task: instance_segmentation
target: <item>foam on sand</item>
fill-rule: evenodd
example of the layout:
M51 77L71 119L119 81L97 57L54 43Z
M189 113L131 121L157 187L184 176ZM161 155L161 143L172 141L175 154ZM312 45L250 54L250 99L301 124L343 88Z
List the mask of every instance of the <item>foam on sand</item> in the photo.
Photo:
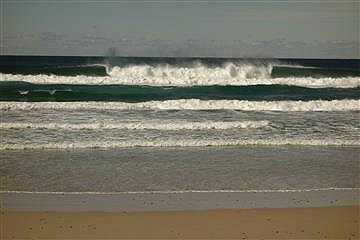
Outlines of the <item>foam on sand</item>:
M45 109L58 110L62 109L67 110L87 110L91 109L108 110L145 110L149 109L162 110L218 110L225 109L232 110L255 111L282 111L286 112L301 111L307 112L310 111L356 111L360 110L360 100L339 100L325 101L321 100L309 101L258 101L236 100L210 100L188 99L181 99L177 100L157 101L152 101L137 103L115 102L0 102L0 111L15 110L24 110Z

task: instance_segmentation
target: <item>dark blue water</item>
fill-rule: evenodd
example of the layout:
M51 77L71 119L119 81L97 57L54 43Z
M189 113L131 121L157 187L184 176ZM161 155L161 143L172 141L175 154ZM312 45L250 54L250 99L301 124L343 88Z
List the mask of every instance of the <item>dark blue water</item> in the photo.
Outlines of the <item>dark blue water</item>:
M67 56L0 56L0 73L23 74L53 74L61 76L92 75L90 76L107 76L105 67L101 66L94 66L94 64L105 64L109 66L116 66L139 65L145 64L154 66L164 64L183 66L192 66L194 62L203 64L210 67L220 66L227 62L246 62L259 65L271 63L284 64L306 67L304 68L299 68L280 66L276 66L272 72L272 77L307 76L329 76L333 77L350 76L360 76L360 59L289 59L285 58L277 59L249 59L227 58L167 58L145 57L101 57Z
M296 100L324 100L359 99L360 59L245 59L223 58L161 58L139 57L79 57L57 56L0 56L0 73L3 77L0 83L0 101L111 101L138 102L156 100L164 100L187 99L216 100L225 99L259 101ZM215 79L216 84L212 84L213 80L206 83L207 79ZM350 88L342 86L349 85L347 81L351 81ZM168 79L172 79L169 83L163 84ZM177 86L183 81L185 86ZM312 87L314 81L320 82ZM156 85L168 85L166 87ZM95 84L91 81L95 79Z

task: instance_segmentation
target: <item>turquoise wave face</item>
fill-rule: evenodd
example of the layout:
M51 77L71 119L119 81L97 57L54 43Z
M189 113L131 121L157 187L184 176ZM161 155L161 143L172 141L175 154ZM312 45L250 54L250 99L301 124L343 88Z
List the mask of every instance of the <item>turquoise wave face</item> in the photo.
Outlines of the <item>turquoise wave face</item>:
M360 88L324 88L318 89L281 85L266 85L244 86L203 86L181 87L137 86L119 85L81 85L59 84L33 84L25 82L2 82L0 85L0 101L108 101L139 102L157 100L191 99L194 98L204 100L218 100L223 99L265 101L294 100L301 100L305 101L312 100L329 100L352 99L360 99Z
M108 76L107 68L110 69L114 67L127 68L130 66L148 66L154 68L167 66L178 69L191 69L200 65L208 69L223 68L230 63L235 66L250 65L257 67L271 66L271 73L269 77L273 78L292 77L311 77L315 78L328 77L353 77L360 76L360 59L268 59L214 58L165 58L127 57L114 57L110 58L104 57L69 57L47 56L0 56L0 73L9 74L35 75L39 74L65 76L76 76L80 75L89 76ZM251 75L255 69L253 69L248 73ZM233 74L230 69L229 74Z
M33 75L43 74L47 75L68 76L86 75L84 76L107 76L106 68L103 66L0 66L0 72L6 74L10 74Z
M334 78L341 77L355 77L360 76L360 68L358 69L346 69L338 68L340 69L332 68L312 68L310 67L306 68L292 67L276 66L272 68L271 76L272 78L291 77L311 77L315 78L328 77Z

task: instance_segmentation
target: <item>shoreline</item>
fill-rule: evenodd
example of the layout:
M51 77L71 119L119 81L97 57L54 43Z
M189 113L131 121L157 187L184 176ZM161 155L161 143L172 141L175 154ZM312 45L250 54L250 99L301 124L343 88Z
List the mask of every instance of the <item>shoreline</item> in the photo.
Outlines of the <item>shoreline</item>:
M331 188L327 189L287 190L245 190L241 191L227 190L201 191L171 191L137 192L118 192L114 193L86 192L14 192L6 191L0 192L1 210L5 212L27 211L70 212L142 212L165 211L192 211L207 210L230 209L250 209L273 208L294 208L327 207L354 206L359 205L359 188Z
M226 147L217 147L162 148L144 147L105 149L34 150L2 151L1 157L3 164L0 174L4 176L0 190L12 190L36 192L125 192L158 191L177 190L175 191L224 189L234 191L249 189L253 190L300 189L359 188L358 176L359 148L346 146L337 147L301 146L260 146Z

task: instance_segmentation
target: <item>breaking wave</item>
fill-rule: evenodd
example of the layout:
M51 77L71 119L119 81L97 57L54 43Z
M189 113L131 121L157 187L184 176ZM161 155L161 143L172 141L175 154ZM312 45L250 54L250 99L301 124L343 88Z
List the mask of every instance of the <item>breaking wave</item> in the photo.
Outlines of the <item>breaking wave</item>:
M25 81L30 83L43 84L69 84L102 85L139 85L162 86L198 86L225 85L238 86L261 85L288 85L312 88L355 88L360 86L360 77L341 77L337 78L331 77L322 77L318 78L312 77L298 77L270 78L271 67L257 67L251 65L241 67L229 66L222 68L211 68L202 66L197 68L192 68L166 67L134 66L122 68L118 67L114 67L110 72L110 76L86 76L82 75L74 76L61 76L40 74L36 75L4 74L0 73L0 81L13 82Z
M107 71L110 76L122 79L135 79L140 80L145 77L150 80L154 79L162 79L166 85L167 79L174 80L178 79L184 81L182 85L192 85L192 80L201 79L207 80L210 82L215 82L219 79L258 79L269 78L271 77L272 65L237 64L229 62L222 65L223 66L210 67L200 63L197 63L192 66L177 66L167 64L154 66L148 65L132 65L123 67L115 66Z
M9 110L23 110L46 109L85 110L89 110L93 109L104 110L146 110L150 109L161 110L220 110L225 109L232 110L255 111L282 111L287 112L302 111L306 112L311 111L356 111L360 110L360 100L338 100L326 101L322 100L308 101L258 101L236 100L210 100L188 99L181 99L177 100L157 101L152 101L136 103L114 102L0 102L0 110L4 111Z

